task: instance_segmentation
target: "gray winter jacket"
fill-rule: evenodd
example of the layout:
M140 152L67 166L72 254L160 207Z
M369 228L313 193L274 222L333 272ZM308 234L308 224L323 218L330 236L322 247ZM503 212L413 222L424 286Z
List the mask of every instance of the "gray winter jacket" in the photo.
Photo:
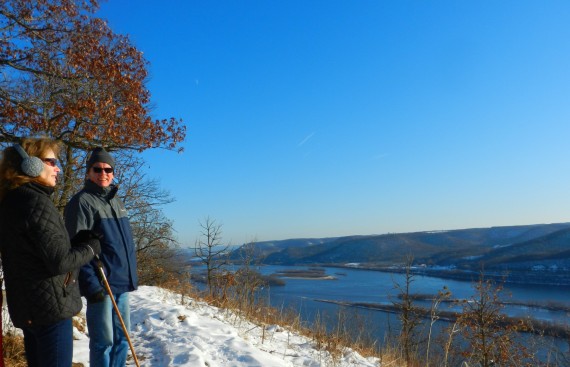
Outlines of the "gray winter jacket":
M100 258L103 264L108 282L113 293L122 293L136 290L138 285L136 254L132 233L127 211L122 202L116 195L117 187L113 185L106 188L101 187L91 181L87 180L83 189L72 198L65 208L65 223L69 233L72 237L81 230L86 229L92 230L102 236ZM98 270L94 261L80 268L79 283L81 294L87 298L103 290L98 275Z

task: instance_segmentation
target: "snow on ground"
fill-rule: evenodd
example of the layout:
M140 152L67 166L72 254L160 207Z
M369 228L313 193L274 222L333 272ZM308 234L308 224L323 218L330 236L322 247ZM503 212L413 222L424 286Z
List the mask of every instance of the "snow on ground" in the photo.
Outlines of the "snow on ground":
M187 298L182 302L181 296L157 287L143 286L131 294L131 329L130 336L141 367L191 366L224 367L283 367L287 366L322 367L330 366L341 367L358 366L365 367L380 366L378 359L372 358L365 358L350 350L333 360L326 352L316 350L311 340L275 325L266 325L264 336L262 328L251 323L240 319L230 312ZM75 329L74 354L74 361L88 366L88 336ZM130 359L129 366L135 366L134 361ZM85 306L80 316L84 317Z

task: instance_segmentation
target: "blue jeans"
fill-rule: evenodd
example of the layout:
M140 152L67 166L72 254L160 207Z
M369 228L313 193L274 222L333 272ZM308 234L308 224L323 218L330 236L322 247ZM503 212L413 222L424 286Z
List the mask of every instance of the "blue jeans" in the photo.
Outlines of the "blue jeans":
M90 367L125 367L127 355L129 348L128 341L111 301L110 297L107 294L102 302L92 303L87 303L86 318L89 333L90 363ZM130 320L129 297L128 293L114 294L114 297L128 332L130 329Z
M71 318L46 326L29 327L23 328L25 351L28 367L71 367L73 354L73 328Z

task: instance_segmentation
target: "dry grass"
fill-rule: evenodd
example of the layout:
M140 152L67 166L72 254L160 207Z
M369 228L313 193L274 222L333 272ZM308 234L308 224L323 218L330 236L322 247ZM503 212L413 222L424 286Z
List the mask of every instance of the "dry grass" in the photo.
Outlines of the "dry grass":
M21 336L10 333L6 333L8 334L3 335L3 353L4 361L6 366L15 367L27 367L27 363L25 355L23 337Z
M82 333L85 333L86 329L86 321L84 318L77 316L72 318L72 323L73 327L78 328L76 329Z

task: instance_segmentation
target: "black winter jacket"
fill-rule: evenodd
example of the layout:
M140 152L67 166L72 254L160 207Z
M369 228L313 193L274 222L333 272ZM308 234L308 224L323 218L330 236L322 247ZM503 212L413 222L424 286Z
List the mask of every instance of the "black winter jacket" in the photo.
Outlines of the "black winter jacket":
M34 183L28 183L8 192L0 204L0 246L5 282L7 302L10 316L14 325L20 328L47 325L72 317L82 309L82 303L77 282L79 267L91 260L93 256L91 249L84 244L72 247L62 218L50 198L53 188Z

